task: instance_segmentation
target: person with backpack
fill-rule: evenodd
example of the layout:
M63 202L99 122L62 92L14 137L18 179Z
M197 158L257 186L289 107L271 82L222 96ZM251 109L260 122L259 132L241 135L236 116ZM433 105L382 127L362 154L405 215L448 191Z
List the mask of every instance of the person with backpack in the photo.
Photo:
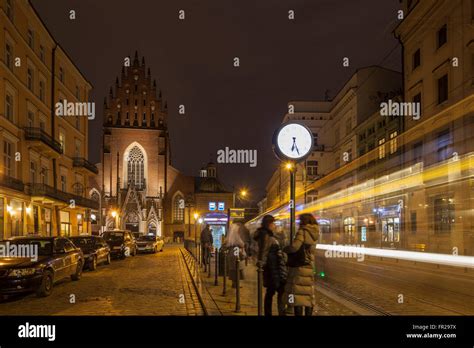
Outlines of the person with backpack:
M316 244L319 238L319 227L313 215L309 214L302 214L299 218L300 221L299 228L294 239L290 245L285 247L283 251L288 254L288 263L289 269L286 287L286 291L289 306L293 307L295 316L302 316L304 311L304 316L311 316L313 311L314 301L314 276L313 272L314 262L314 252Z
M254 239L258 244L258 262L263 266L263 285L266 289L264 301L264 312L265 316L272 316L273 295L277 294L277 302L278 312L280 316L285 316L285 306L284 293L287 274L287 269L284 257L280 244L274 235L275 226L274 221L274 217L270 215L265 215L262 220L261 227L255 232Z

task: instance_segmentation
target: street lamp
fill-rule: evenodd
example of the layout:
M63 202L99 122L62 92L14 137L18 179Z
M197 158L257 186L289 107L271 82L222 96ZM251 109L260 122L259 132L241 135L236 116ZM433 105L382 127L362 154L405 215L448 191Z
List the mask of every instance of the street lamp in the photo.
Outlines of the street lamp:
M111 212L111 216L114 218L115 228L116 229L118 229L118 224L117 222L118 218L118 214L116 210L112 210Z

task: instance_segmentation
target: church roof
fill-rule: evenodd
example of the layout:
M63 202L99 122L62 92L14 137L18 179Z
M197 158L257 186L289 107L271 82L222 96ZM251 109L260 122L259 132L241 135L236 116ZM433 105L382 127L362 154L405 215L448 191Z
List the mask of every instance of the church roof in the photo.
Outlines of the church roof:
M195 192L198 193L230 193L230 191L226 191L225 186L216 178L214 177L195 177Z

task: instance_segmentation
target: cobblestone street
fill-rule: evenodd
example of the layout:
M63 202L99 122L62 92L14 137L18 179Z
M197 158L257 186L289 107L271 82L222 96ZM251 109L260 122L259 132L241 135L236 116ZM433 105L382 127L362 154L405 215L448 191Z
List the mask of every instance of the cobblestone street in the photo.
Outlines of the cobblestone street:
M39 298L34 294L9 299L0 303L0 315L181 315L203 315L202 311L178 247L174 245L166 245L163 252L155 254L142 254L122 260L113 260L110 266L99 266L97 270L93 272L85 270L81 280L77 282L67 280L55 285L52 295L46 298ZM71 295L75 295L75 303L70 303Z

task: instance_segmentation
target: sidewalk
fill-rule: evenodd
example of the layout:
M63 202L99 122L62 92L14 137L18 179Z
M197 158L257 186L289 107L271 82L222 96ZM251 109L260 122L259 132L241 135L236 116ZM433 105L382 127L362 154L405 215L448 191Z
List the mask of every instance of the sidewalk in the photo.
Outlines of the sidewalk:
M231 287L231 280L227 277L226 286L226 294L223 296L223 276L218 276L218 286L214 285L215 279L215 256L211 260L211 277L208 277L208 272L204 272L203 266L198 270L198 266L191 254L183 248L182 250L184 254L186 262L192 271L193 276L209 315L240 316L257 316L258 313L257 306L258 301L257 296L257 277L256 266L249 264L244 270L244 278L241 282L240 294L241 306L239 313L235 311L236 307L236 289ZM277 313L276 302L274 308L275 314Z

